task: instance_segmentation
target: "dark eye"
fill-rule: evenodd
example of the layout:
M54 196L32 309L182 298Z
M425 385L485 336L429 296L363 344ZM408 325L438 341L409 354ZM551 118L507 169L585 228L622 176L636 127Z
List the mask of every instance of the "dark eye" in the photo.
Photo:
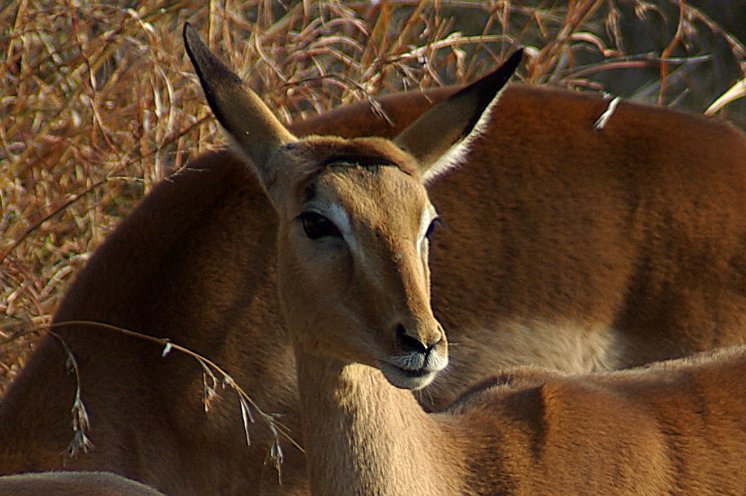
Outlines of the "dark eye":
M425 236L428 240L430 239L434 230L436 226L441 224L441 223L440 219L436 217L431 222L427 229Z
M340 237L341 235L336 226L327 218L315 212L304 212L299 217L305 233L307 237L313 240L325 237Z

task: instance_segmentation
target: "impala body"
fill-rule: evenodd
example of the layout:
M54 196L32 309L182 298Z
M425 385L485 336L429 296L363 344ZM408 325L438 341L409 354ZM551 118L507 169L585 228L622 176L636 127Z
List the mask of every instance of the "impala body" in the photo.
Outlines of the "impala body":
M449 337L448 367L417 395L426 409L441 410L472 385L513 365L536 365L572 373L621 368L743 342L746 335L746 137L735 128L696 116L622 102L600 131L593 125L609 106L601 98L515 84L507 88L481 123L481 130L460 153L460 167L428 182L429 199L444 225L434 231L430 251L433 315ZM55 317L55 323L83 320L106 323L173 340L223 365L265 411L276 413L299 441L301 434L294 349L279 308L276 257L278 216L247 161L228 151L195 158L188 168L158 186L100 247L70 288ZM308 494L304 455L285 441L281 484L267 457L275 436L261 421L250 426L251 446L245 444L238 403L229 392L206 413L202 404L203 370L191 359L173 352L163 359L160 346L90 325L70 325L55 329L74 354L79 365L81 394L90 414L93 449L70 460L66 452L72 438L70 410L78 383L66 371L66 354L55 338L44 338L0 405L0 473L66 468L110 471L148 483L168 494ZM386 96L381 101L395 126L375 117L365 104L353 105L288 128L292 135L399 136L417 118L456 90ZM461 112L455 109L425 125L425 135L460 138L452 123Z
M49 472L14 475L0 476L0 496L163 496L163 494L147 486L110 473L102 472L67 472L49 471Z
M369 138L346 139L315 136L298 139L273 117L268 108L210 53L188 24L184 30L187 48L213 112L253 168L277 214L277 274L279 302L293 343L311 490L314 496L503 496L527 494L682 495L744 494L746 483L746 345L700 360L682 360L645 369L570 377L541 370L519 370L483 382L443 412L427 414L409 392L427 386L448 364L448 340L430 305L429 239L438 216L424 186L460 163L463 148L480 132L500 89L511 76L521 57L514 55L501 68L436 106L391 141ZM448 119L450 133L432 133L433 124Z

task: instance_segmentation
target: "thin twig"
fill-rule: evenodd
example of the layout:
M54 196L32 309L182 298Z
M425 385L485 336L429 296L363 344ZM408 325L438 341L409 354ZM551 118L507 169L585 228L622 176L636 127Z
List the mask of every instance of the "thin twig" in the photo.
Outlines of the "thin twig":
M198 353L174 342L167 338L159 338L106 323L83 320L72 320L54 323L26 330L25 332L35 332L45 330L62 346L67 357L66 361L67 369L74 375L76 386L75 397L71 408L73 437L68 447L69 456L74 457L81 453L87 453L95 447L88 436L91 426L86 407L83 401L83 388L78 363L72 351L61 336L52 330L72 326L87 326L114 332L130 337L154 343L162 348L161 355L164 357L174 351L182 353L196 360L203 370L205 380L203 402L205 406L205 411L209 411L209 405L218 397L215 391L216 385L221 384L230 388L238 395L241 418L247 445L251 444L249 425L255 423L252 408L267 425L274 438L268 454L268 458L277 472L278 480L281 484L281 466L284 459L284 454L280 444L280 437L284 438L303 454L305 449L292 437L287 426L277 420L277 416L262 410L240 385L218 364Z

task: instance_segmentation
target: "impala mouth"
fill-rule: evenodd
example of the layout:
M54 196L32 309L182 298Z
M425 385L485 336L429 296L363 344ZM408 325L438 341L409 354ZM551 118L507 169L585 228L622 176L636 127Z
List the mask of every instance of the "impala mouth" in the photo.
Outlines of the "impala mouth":
M438 374L439 370L434 370L424 367L416 369L406 369L390 363L389 362L379 361L379 368L387 380L394 386L398 388L405 389L415 390L423 388L431 383Z

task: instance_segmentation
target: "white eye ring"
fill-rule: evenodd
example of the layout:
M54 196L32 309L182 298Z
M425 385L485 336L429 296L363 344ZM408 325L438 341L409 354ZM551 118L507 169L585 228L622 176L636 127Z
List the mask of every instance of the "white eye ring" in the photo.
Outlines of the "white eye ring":
M433 218L428 226L427 230L425 231L424 238L429 240L431 237L435 228L440 225L442 224L442 222L439 217L435 216L437 217Z

